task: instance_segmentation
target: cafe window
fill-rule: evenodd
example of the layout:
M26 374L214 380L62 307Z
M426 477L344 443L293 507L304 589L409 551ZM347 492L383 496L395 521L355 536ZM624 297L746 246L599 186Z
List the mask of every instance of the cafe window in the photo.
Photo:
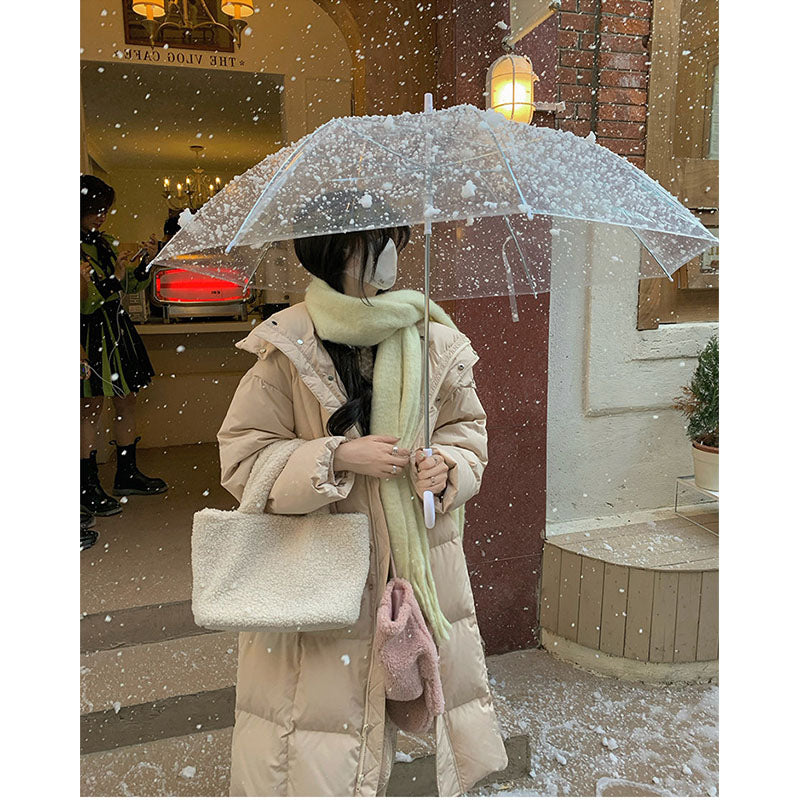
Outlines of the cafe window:
M651 45L651 66L647 136L646 171L680 200L716 236L719 228L718 171L718 97L719 91L718 0L680 0L670 4L654 4ZM638 329L655 329L661 324L718 320L718 247L694 259L675 273L672 282L665 278L641 280L639 291Z

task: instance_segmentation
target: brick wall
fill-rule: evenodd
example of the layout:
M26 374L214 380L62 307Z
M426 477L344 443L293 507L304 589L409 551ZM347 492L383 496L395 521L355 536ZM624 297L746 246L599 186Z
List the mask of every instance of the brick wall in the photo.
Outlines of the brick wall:
M558 40L557 95L566 105L565 111L557 113L556 126L582 136L594 131L598 143L625 157L640 168L644 169L645 139L649 66L648 46L653 6L652 0L563 0L558 15Z

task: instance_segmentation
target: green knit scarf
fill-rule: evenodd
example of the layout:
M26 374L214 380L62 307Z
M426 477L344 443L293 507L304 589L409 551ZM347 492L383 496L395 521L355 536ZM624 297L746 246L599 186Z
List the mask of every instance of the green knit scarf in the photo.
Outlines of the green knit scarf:
M305 296L306 305L318 336L323 339L358 347L378 345L373 372L373 388L370 434L399 437L398 446L411 449L419 430L422 418L422 349L416 323L424 318L424 294L413 290L395 290L369 298L370 305L357 298L336 291L321 279L313 277ZM409 581L437 642L449 638L450 624L441 610L431 570L429 544L420 500L414 490L409 467L397 476L380 482L380 495L388 527L391 547L398 575ZM456 325L442 308L430 301L430 319L456 329ZM463 534L464 510L462 506L453 513L459 532Z

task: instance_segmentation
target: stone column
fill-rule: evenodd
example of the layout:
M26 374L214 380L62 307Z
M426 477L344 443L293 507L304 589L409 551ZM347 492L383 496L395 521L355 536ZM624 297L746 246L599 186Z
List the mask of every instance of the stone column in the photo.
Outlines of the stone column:
M507 297L463 300L445 304L461 330L469 336L480 358L475 370L477 388L488 417L489 462L479 496L468 504L464 545L481 629L489 655L538 645L538 601L545 518L549 295L518 296L520 322L513 323ZM436 4L439 13L437 43L438 55L434 101L437 108L467 103L483 108L486 70L502 52L501 39L508 31L495 25L499 21L509 22L508 0L496 1L490 9L482 0L450 0ZM531 57L540 80L536 87L538 99L554 100L556 56L555 43L557 23L553 17L524 38L515 49ZM537 114L536 124L553 125L549 117ZM501 237L496 243L498 254L503 243Z

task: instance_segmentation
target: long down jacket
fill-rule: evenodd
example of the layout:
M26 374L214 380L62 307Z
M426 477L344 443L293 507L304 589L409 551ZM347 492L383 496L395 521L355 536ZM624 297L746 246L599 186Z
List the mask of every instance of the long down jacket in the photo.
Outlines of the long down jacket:
M373 643L377 608L388 577L389 555L388 530L379 495L379 479L333 469L333 455L338 444L360 434L352 429L347 437L326 435L326 421L347 399L331 359L315 332L304 302L274 314L236 345L258 357L253 367L242 377L218 436L223 484L238 500L259 451L274 440L299 437L304 441L275 481L266 510L281 514L304 514L327 506L331 513L358 511L370 516L372 558L358 622L350 629L299 633L241 633L240 638L230 794L236 796L376 796L384 740L385 698L383 669ZM459 796L491 772L505 768L507 757L490 695L483 651L461 539L449 511L467 502L478 490L487 458L486 417L475 390L472 368L478 358L465 335L432 321L429 352L432 444L450 466L447 487L437 503L437 522L429 534L432 569L442 610L453 625L449 639L440 646L440 665L446 712L436 719L436 766L439 796ZM423 446L422 425L414 448Z

